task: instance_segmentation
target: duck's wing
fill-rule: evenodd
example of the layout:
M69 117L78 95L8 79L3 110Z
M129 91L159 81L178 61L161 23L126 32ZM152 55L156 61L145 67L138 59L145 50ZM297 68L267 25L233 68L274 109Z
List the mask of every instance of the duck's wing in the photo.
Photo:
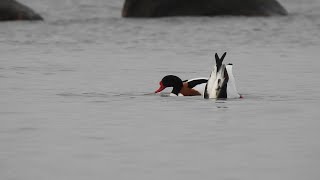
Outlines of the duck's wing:
M187 79L188 86L189 88L193 88L197 86L198 85L205 83L207 83L208 79L209 78L200 77L202 78L196 78L188 80Z
M193 89L194 90L195 90L201 94L203 96L206 84L207 84L208 78L200 77L201 78L196 78L190 79L187 81L188 85L188 87Z

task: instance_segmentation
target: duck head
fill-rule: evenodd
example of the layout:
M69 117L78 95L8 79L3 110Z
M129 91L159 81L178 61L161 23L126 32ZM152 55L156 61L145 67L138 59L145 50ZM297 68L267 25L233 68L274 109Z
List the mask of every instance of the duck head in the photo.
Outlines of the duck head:
M166 88L169 87L173 87L173 89L171 93L172 93L178 96L178 95L181 90L183 86L183 82L179 77L172 75L168 75L164 77L159 83L160 87L154 92L157 93L158 93L162 91Z

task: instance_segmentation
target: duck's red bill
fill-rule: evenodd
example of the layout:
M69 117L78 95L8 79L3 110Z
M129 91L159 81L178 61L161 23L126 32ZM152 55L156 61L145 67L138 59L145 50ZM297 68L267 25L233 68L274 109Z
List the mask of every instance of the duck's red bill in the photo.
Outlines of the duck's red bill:
M162 81L159 83L160 85L159 89L154 92L157 93L158 93L162 91L166 88L162 83Z

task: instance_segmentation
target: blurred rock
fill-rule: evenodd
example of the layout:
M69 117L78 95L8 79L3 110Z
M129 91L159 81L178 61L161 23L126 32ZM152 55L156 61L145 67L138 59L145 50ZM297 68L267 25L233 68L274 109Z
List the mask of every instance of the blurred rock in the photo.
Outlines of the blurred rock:
M287 12L280 3L275 0L125 0L122 12L122 17L153 17L176 16L214 16L223 15L246 16L262 16L283 15L287 15Z
M38 14L28 7L14 0L0 0L0 21L4 21L23 20L43 20L43 18Z

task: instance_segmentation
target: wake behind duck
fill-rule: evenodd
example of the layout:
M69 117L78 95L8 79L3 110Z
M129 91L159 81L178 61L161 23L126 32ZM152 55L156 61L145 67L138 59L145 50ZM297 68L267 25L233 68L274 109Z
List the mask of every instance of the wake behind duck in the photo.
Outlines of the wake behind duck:
M188 80L182 81L179 77L172 75L168 75L163 78L159 83L160 85L159 89L154 92L158 93L169 87L173 87L172 91L169 96L195 96L200 95L206 99L216 99L237 98L241 98L241 96L238 92L236 87L235 80L232 70L233 64L223 64L223 61L227 53L225 52L220 59L217 53L215 55L216 64L214 66L209 78L196 78Z

